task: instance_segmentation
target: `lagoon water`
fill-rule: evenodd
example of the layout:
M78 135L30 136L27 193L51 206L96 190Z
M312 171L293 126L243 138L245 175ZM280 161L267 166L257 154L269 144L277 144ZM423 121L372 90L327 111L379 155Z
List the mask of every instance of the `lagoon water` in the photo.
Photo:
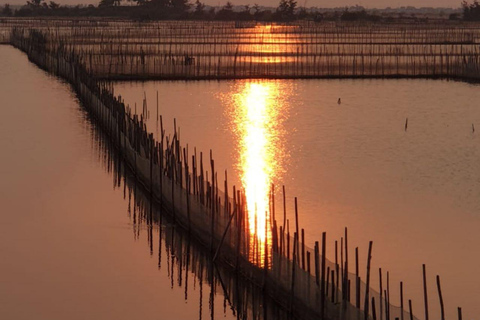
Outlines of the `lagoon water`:
M250 189L257 209L270 183L276 184L277 217L282 214L280 185L285 185L287 192L287 216L292 224L294 220L293 197L298 196L301 227L305 228L307 245L313 247L313 241L320 240L322 231L327 231L327 256L334 260L333 242L343 236L344 226L349 228L350 266L354 260L353 249L359 246L361 271L365 269L368 241L373 239L373 286L378 289L378 266L390 272L391 303L399 305L399 282L404 281L406 300L412 299L415 314L421 318L423 311L422 264L426 263L430 311L434 318L439 316L439 303L434 276L440 275L447 316L456 318L457 306L461 306L467 319L480 314L480 254L480 136L480 93L478 85L441 80L242 80L238 81L121 82L115 84L115 89L138 114L144 112L148 128L158 137L157 101L167 135L172 134L174 118L184 145L188 144L191 154L194 147L206 154L212 149L220 180L224 168L228 171L229 183L246 188L247 198Z
M190 277L188 289L178 281L178 262L181 257L170 256L164 242L160 255L163 263L159 268L159 230L163 228L164 236L171 227L167 225L153 226L152 236L147 235L146 224L134 219L133 206L124 196L124 188L114 188L113 175L108 172L107 155L99 145L101 137L95 130L76 98L69 85L49 75L29 62L25 55L12 47L0 46L0 98L2 113L0 120L0 173L0 201L1 205L0 236L0 319L191 319L202 318L235 319L230 308L224 310L222 290L218 284L215 289L217 302L212 314L209 307L210 287L204 278L203 287L190 271L183 270L183 277Z
M281 198L280 185L287 186L287 217L293 222L293 196L299 198L300 226L305 228L307 244L311 246L326 230L329 243L327 254L333 259L333 240L341 237L345 226L349 229L350 261L355 246L359 246L361 267L365 266L368 241L374 240L373 267L390 271L392 302L398 301L398 281L404 281L407 299L413 299L415 312L420 318L423 313L421 264L427 264L431 315L439 314L434 275L440 274L448 317L455 318L457 306L463 306L465 319L480 315L480 258L478 247L480 243L480 115L478 86L459 82L416 80L334 80L257 81L116 83L116 91L140 113L145 95L149 113L148 128L157 135L156 96L158 91L159 108L167 134L172 134L174 117L183 142L206 153L212 149L219 172L227 168L230 183L245 186L258 205L271 182L277 186L277 200ZM0 317L7 319L99 319L156 318L189 319L210 317L207 284L201 297L199 287L191 285L185 300L185 289L173 283L168 268L158 268L158 253L152 255L145 227L133 219L122 189L114 188L113 176L105 170L105 152L98 148L98 136L68 85L38 69L20 51L0 45L0 98L3 114L0 120L1 175L0 270ZM223 311L221 290L216 288L219 302L214 314L216 318L236 318L230 310ZM158 252L159 227L155 226L153 252ZM277 202L277 216L281 214L281 204ZM166 252L162 250L163 261L168 261Z

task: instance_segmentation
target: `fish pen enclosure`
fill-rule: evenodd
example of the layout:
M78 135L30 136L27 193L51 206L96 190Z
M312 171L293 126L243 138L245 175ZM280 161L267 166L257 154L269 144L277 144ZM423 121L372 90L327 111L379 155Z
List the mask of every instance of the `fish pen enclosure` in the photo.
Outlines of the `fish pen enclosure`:
M256 285L263 293L281 305L291 317L302 319L416 319L413 315L412 301L408 299L408 312L402 284L400 282L400 302L390 301L389 272L372 272L371 265L373 242L369 243L365 270L359 271L358 246L355 250L355 262L347 260L354 250L349 251L348 229L340 240L327 240L326 232L312 247L306 246L304 229L300 227L297 209L295 223L287 221L285 210L275 210L274 198L282 195L272 185L270 195L270 205L265 214L265 222L262 226L256 214L248 210L244 190L228 184L227 172L218 174L212 153L205 155L182 145L176 127L173 133L168 135L164 131L161 116L156 118L162 131L158 141L147 131L144 115L133 113L121 98L114 95L111 83L104 81L89 59L95 46L90 42L103 28L46 28L42 31L15 27L10 35L10 43L26 53L31 61L47 71L68 81L89 113L107 136L114 151L131 170L135 178L148 195L168 211L173 222L181 226L200 244L208 251L212 262L220 263L232 272ZM157 36L160 32L189 33L196 29L189 23L166 23L161 27L150 31ZM231 38L234 27L213 31L217 37ZM461 42L466 33L465 28L451 33ZM370 285L374 275L378 275L379 289L375 291ZM98 39L97 49L115 48ZM443 303L439 277L437 277L438 293L443 314ZM327 246L335 255L335 261L326 260ZM280 34L298 37L289 26ZM106 24L103 32L116 33L120 37L120 33ZM423 270L425 297L427 290L425 264ZM427 41L428 35L419 31L416 36ZM428 300L425 298L424 310L428 320ZM208 23L204 23L202 32L208 33ZM247 40L255 36L242 31ZM95 57L111 58L115 56L102 54ZM141 45L135 44L127 47L140 49ZM322 35L333 42L341 40ZM120 41L128 41L127 36ZM342 43L349 42L346 37Z
M290 319L288 310L263 293L261 287L249 281L245 281L238 273L232 272L230 266L219 263L213 263L208 249L198 243L186 229L176 227L172 220L156 202L151 199L150 193L139 185L137 180L109 139L99 127L94 125L94 119L87 115L93 125L91 129L93 137L92 148L100 160L103 167L113 179L114 188L122 190L124 199L128 201L128 215L132 223L134 238L138 240L144 235L152 258L157 254L157 263L158 269L166 268L171 287L177 286L185 288L184 295L185 302L192 299L189 295L189 288L199 288L200 294L198 305L201 320L203 307L211 316L215 309L223 309L224 315L230 308L238 319L272 319L285 320ZM208 306L202 304L202 296L208 297ZM223 300L216 297L219 291L223 293Z
M75 51L88 71L98 78L138 80L157 79L223 79L246 78L353 78L382 77L444 77L477 79L479 71L480 24L447 23L399 24L342 23L328 22L324 23L300 22L293 24L279 24L191 21L138 22L106 20L43 20L39 23L34 20L5 20L0 26L4 31L9 26L33 26L49 34L50 47L59 45L66 49Z

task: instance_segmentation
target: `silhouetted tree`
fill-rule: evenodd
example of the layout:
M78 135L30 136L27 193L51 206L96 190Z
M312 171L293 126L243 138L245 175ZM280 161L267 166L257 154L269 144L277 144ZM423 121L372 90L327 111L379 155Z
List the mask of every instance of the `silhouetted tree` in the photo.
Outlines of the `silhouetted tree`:
M59 4L53 1L50 1L48 6L49 6L50 9L54 10L59 8L60 6Z
M223 8L223 10L233 12L233 6L231 2L229 1L228 0L226 4Z
M44 0L30 0L32 1L27 1L26 5L31 8L35 8L36 9L41 7Z
M252 16L251 13L251 9L250 5L246 5L245 4L244 9L241 13L240 11L239 18L242 20L250 20Z
M295 10L297 6L297 1L295 0L280 0L279 6L278 7L276 11L277 17L278 19L287 21L295 19L294 18L294 16Z
M279 6L277 8L277 12L280 14L287 14L285 13L289 10L288 1L289 0L280 0Z
M108 7L119 6L121 1L122 0L101 0L99 4L99 7Z
M216 8L212 7L208 10L208 15L213 18L215 15L215 9Z
M12 16L13 12L10 6L10 4L5 4L4 9L3 7L2 14L5 16Z
M271 11L262 11L259 5L255 3L253 6L253 18L256 20L270 20L271 15ZM267 17L267 19L264 18Z
M472 4L470 4L466 1L462 1L463 13L463 18L466 20L474 21L476 20L480 20L480 3L476 0L474 0Z
M173 10L173 12L177 14L181 14L185 13L189 10L190 6L188 0L170 0L170 6Z
M101 0L99 3L99 7L108 7L113 6L114 2L114 0Z
M205 11L204 13L205 5L198 0L196 0L195 5L194 14L193 12L194 17L199 18L200 18L204 17L205 13Z
M301 7L298 11L297 18L300 19L304 19L308 17L308 13L305 7Z
M224 7L219 11L217 12L216 17L217 19L222 20L230 20L234 19L234 16L233 7L232 3L228 1Z

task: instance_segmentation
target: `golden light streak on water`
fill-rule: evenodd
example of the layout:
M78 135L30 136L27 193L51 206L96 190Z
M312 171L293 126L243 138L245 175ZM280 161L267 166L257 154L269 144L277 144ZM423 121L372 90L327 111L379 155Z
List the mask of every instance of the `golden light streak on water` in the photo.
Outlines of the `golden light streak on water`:
M297 40L294 34L284 33L288 30L295 27L278 26L272 25L259 25L254 28L250 41L256 44L248 44L242 46L241 51L246 52L250 52L259 54L241 58L247 62L270 64L275 63L295 62L295 56L286 56L287 53L294 54L297 50L296 46Z
M255 83L250 85L243 104L244 120L244 132L242 144L243 150L241 157L241 161L243 170L242 182L244 186L247 200L247 208L250 213L255 213L256 218L257 230L252 231L259 236L260 240L264 241L265 235L264 231L267 219L266 215L269 210L268 206L269 200L268 196L273 168L272 167L273 161L272 152L268 149L269 143L268 123L275 111L270 108L267 103L268 96L271 89L270 86ZM250 228L254 228L255 222L253 215L250 215Z
M272 81L255 81L253 82L242 82L234 88L233 100L232 129L236 134L238 158L237 168L240 176L247 203L249 231L252 236L249 243L252 260L260 265L264 264L265 250L270 248L272 239L270 222L270 192L272 184L279 179L284 170L285 160L288 154L285 149L283 144L285 132L282 125L288 114L288 104L285 99L291 95L291 83Z

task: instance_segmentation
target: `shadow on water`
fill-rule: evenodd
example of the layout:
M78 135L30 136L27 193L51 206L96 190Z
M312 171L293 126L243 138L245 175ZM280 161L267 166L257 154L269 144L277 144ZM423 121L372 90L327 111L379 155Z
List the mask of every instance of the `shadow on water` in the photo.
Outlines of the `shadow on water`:
M123 197L128 203L128 213L133 231L134 240L139 240L141 236L146 234L150 255L157 258L158 269L166 268L172 290L176 286L183 288L185 302L189 297L189 286L199 291L198 304L198 318L202 319L204 309L208 307L210 319L215 319L215 308L223 309L223 316L239 319L298 319L292 315L281 305L263 293L262 285L251 282L230 267L217 261L213 262L208 249L202 246L189 235L188 231L173 222L171 215L154 200L151 195L137 180L132 170L128 167L103 131L96 126L95 121L85 110L83 114L86 129L91 138L91 145L94 155L107 173L111 175L114 189L123 192ZM204 306L203 302L208 295L208 306Z

